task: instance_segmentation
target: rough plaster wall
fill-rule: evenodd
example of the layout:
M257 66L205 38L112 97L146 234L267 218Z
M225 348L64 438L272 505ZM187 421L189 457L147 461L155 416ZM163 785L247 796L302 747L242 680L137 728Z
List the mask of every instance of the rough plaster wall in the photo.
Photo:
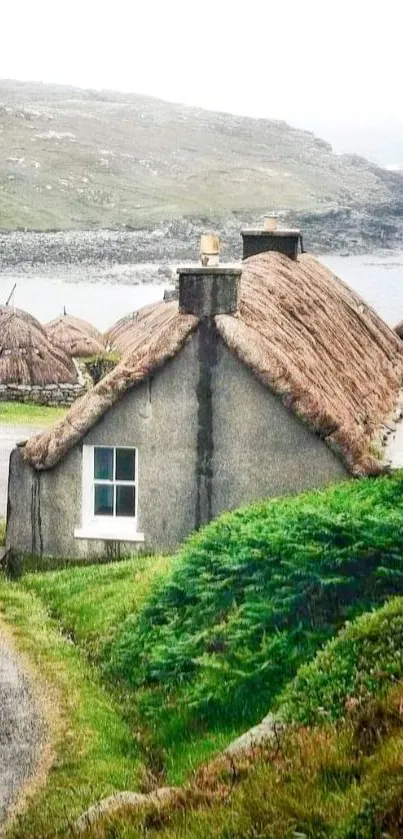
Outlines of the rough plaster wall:
M346 470L330 449L291 413L286 410L279 399L258 381L242 363L220 342L217 351L218 355L212 378L213 404L213 431L214 449L212 457L213 480L212 503L212 515L216 516L221 511L234 508L265 497L294 493L328 484L346 477Z
M132 391L106 414L100 423L90 431L85 440L88 444L132 445L138 448L139 489L138 500L139 530L145 533L147 544L166 549L176 546L194 527L195 505L195 482L197 406L195 387L198 345L197 338L193 336L186 344L181 353L170 362L149 382Z
M161 374L126 394L88 434L83 442L91 444L134 446L139 449L139 530L146 534L146 546L168 550L177 545L195 527L195 479L197 407L195 388L195 380L198 368L197 355L197 341L193 337L185 346L182 352L165 367ZM81 526L81 470L82 448L79 444L53 469L38 473L23 461L21 452L14 452L11 465L8 528L8 544L16 551L46 555L68 557L105 556L112 558L117 555L133 552L135 545L74 538L74 529Z
M258 499L324 485L347 475L344 468L328 448L285 408L227 349L211 324L207 320L188 341L180 354L150 381L127 393L86 436L84 443L137 446L139 453L139 529L145 533L147 547L157 550L172 550L194 529L220 512ZM74 529L81 526L81 446L77 446L52 470L38 473L25 463L19 450L14 451L11 462L8 543L16 551L66 557L104 556L110 558L133 551L133 544L74 539Z

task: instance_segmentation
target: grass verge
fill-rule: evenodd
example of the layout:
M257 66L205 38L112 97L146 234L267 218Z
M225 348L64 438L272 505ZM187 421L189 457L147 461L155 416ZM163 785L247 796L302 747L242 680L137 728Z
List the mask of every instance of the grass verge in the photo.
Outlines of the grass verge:
M65 416L67 409L63 408L45 406L15 402L0 402L0 424L50 425L57 422Z
M12 627L17 648L27 655L37 676L40 688L50 699L50 705L58 711L52 718L52 735L55 758L45 783L29 802L26 810L10 828L8 836L14 839L53 839L60 831L64 833L67 825L96 800L119 790L139 788L144 771L139 750L129 725L123 718L118 702L102 685L96 670L81 653L70 637L61 631L61 627L33 591L24 590L17 584L0 577L0 609L6 624Z

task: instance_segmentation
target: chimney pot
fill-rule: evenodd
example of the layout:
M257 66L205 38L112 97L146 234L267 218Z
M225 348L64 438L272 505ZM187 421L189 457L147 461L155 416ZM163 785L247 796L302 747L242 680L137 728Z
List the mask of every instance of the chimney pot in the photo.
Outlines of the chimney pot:
M203 266L215 265L219 264L220 240L217 234L202 234L200 242L200 261Z
M278 223L277 219L277 215L273 214L264 217L263 229L266 231L272 231L277 229Z

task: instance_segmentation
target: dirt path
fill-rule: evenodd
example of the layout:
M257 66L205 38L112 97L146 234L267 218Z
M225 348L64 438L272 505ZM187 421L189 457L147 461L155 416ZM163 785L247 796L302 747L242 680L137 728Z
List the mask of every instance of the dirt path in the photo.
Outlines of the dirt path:
M16 801L18 794L35 769L41 743L41 725L36 714L34 701L29 682L23 671L17 655L0 626L0 831L8 810Z

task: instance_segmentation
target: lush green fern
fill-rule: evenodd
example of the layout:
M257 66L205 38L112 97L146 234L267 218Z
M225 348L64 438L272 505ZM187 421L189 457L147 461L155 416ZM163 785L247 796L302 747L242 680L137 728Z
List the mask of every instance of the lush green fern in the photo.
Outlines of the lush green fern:
M265 503L225 515L190 539L174 562L172 573L155 589L139 615L127 619L110 648L108 671L139 691L143 712L161 726L161 702L172 726L178 714L188 728L203 723L247 723L265 710L302 663L310 659L319 647L347 621L381 603L391 595L403 592L403 479L398 476L340 484L328 490Z
M306 723L320 722L337 719L345 714L351 705L359 705L369 696L383 694L395 682L403 678L403 598L395 598L380 609L362 616L344 629L319 652L313 662L300 668L295 679L286 689L281 701L282 715L288 718Z

